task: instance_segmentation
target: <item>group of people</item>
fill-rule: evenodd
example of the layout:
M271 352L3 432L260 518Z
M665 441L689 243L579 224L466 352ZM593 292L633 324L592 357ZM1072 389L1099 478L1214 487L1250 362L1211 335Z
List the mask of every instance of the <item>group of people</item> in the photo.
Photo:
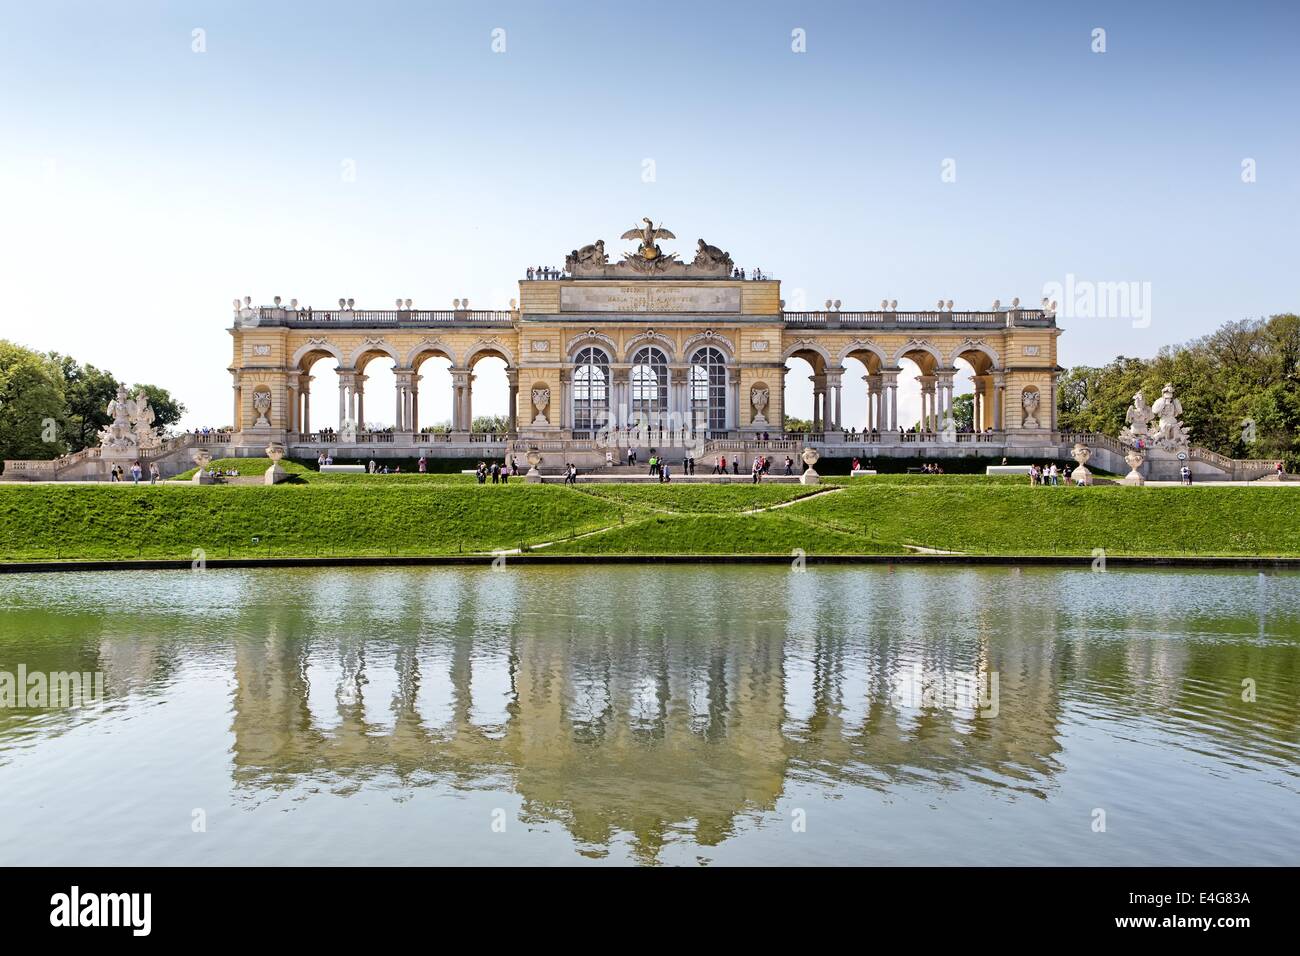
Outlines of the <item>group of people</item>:
M732 279L747 279L746 270L742 268L733 268ZM756 281L767 278L760 268L755 268L749 278Z
M509 477L519 475L517 460L513 455L501 461L493 461L489 463L480 460L475 470L476 481L480 484L503 484L508 483ZM565 484L570 483L568 470L566 470ZM421 471L425 470L423 455L421 461ZM572 473L576 481L576 468ZM570 465L569 470L574 466Z
M1054 462L1041 465L1034 464L1030 466L1029 476L1031 485L1046 485L1055 486L1069 483L1071 479L1071 470L1067 467L1060 467ZM1081 487L1084 483L1084 476L1081 472L1076 482Z
M136 459L129 468L129 473L134 484L139 484L145 473L141 461ZM123 482L127 473L120 464L114 464L110 470L110 482ZM154 485L160 479L161 475L157 462L151 462L148 469L149 483Z
M671 467L666 457L660 455L651 449L648 461L649 467L649 476L658 477L661 482L668 482L671 477ZM683 456L682 463L683 475L695 475L695 456L689 451ZM635 465L635 453L630 450L629 459L629 464Z
M559 279L564 277L564 272L553 268L549 266L544 267L538 266L536 267L528 267L526 271L527 279L550 280Z

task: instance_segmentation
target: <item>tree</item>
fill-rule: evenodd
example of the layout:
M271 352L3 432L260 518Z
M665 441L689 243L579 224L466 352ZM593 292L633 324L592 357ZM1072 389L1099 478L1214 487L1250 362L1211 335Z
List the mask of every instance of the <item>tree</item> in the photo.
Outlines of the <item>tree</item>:
M172 397L167 389L158 386L146 384L139 384L129 387L128 392L132 397L142 391L146 394L155 416L153 423L155 427L166 428L179 422L186 410L185 405Z
M473 419L471 430L475 432L488 432L503 433L509 430L509 416L501 415L493 416L478 416Z
M61 422L62 433L69 450L74 452L98 443L98 431L111 421L106 409L116 392L117 381L110 373L90 365L79 365L73 357L50 353L49 359L58 367L62 378L65 407Z
M974 393L964 393L954 397L952 405L952 417L956 430L973 430L974 424Z
M1288 313L1261 319L1228 322L1215 331L1189 343L1161 348L1153 359L1119 357L1104 367L1075 367L1062 377L1058 390L1059 422L1064 431L1094 431L1115 436L1123 426L1125 413L1138 389L1152 403L1166 382L1173 384L1184 407L1183 420L1190 430L1194 443L1233 457L1283 458L1293 467L1300 465L1300 316Z
M48 357L5 340L0 340L0 458L51 458L68 451L58 426L64 415L64 401L61 370Z
M788 433L807 433L812 431L812 421L791 417L786 417L784 423L784 430Z

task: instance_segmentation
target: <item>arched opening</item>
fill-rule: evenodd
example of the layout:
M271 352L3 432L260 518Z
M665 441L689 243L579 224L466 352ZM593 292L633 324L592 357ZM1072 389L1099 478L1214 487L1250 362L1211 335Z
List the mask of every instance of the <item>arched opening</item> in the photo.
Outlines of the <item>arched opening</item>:
M470 430L475 432L492 433L503 435L510 430L509 399L511 392L507 373L509 367L507 358L499 352L485 350L477 353L470 359Z
M968 349L955 356L953 365L958 369L954 381L954 422L959 433L968 432L979 433L994 430L997 416L994 381L992 374L995 360L981 349Z
M786 374L783 386L784 432L821 431L824 412L822 394L817 385L818 378L824 381L826 366L825 357L810 348L793 351L786 359Z
M396 405L401 401L395 371L399 363L385 351L372 350L363 353L356 358L356 424L358 432L369 433L393 432L402 418Z
M336 398L341 364L333 354L324 350L312 350L303 355L298 362L298 385L290 429L304 435L338 425L333 416L333 402Z
M898 359L898 425L908 432L924 432L937 430L938 426L935 373L938 367L938 360L928 351L919 349L906 352Z
M411 360L412 369L411 431L421 434L445 434L451 431L453 402L452 358L442 351L428 350L416 354Z
M639 349L633 354L630 378L631 390L631 412L632 418L645 424L662 423L668 410L668 361L664 352L656 347L648 346Z
M843 417L840 425L851 434L870 434L874 429L877 434L883 430L884 410L888 400L881 374L883 364L879 355L869 349L855 349L846 355L843 362Z
M610 419L611 387L610 358L605 351L594 346L588 346L581 349L575 357L572 383L573 391L573 428L575 432L586 433L601 429Z
M725 432L727 428L727 375L726 358L720 349L711 346L698 349L691 357L689 376L689 397L692 431Z

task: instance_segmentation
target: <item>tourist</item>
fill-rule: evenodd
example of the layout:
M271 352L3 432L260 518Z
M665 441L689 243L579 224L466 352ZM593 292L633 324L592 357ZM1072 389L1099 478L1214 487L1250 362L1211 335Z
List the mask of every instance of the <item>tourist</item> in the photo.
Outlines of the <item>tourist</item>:
M784 463L784 474L787 476L793 476L793 460L790 455L786 455Z
M368 463L368 471L371 475L377 473L377 465L375 460L371 458Z
M656 476L658 473L658 460L656 455L652 453L648 460L648 476Z
M143 472L142 466L140 460L135 460L130 468L133 481L133 484L138 485L142 476Z
M494 461L491 466L491 483L498 484L500 480L500 467L499 463Z
M155 485L161 476L159 467L157 462L151 462L150 467L150 484Z
M1053 486L1059 486L1059 470L1057 465L1054 461L1050 467L1050 484Z
M1284 465L1283 461L1279 460L1276 463L1275 473L1278 480L1282 479L1284 472Z
M734 456L732 463L733 475L739 476L739 456Z
M1192 477L1191 470L1185 462L1181 467L1180 472L1183 485L1192 485Z
M322 466L326 464L326 454L322 451L318 456L317 462L318 466L318 470Z
M608 468L613 468L613 454L612 450L606 450L605 456L606 466Z
M661 463L660 470L660 483L670 483L670 468L666 460Z
M423 452L417 463L417 468L419 473L422 474L426 473L427 469L427 460Z
M762 471L762 461L760 457L756 456L753 461L751 469L751 480L753 484L759 484Z

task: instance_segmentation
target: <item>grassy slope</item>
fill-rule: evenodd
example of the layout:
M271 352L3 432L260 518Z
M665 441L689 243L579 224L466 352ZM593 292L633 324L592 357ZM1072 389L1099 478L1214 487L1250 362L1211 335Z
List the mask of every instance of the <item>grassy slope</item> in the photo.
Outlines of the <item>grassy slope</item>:
M69 558L191 557L194 548L202 548L209 557L270 555L359 554L431 554L518 547L521 541L550 540L618 522L616 506L600 499L522 483L486 488L431 483L425 487L366 484L347 486L280 485L276 486L70 486L44 485L0 487L0 561Z
M968 479L857 480L778 509L745 516L740 512L790 501L815 490L798 486L701 485L689 486L584 485L576 489L518 483L496 487L410 475L310 483L312 476L276 487L0 485L0 561L63 558L190 557L195 547L212 556L469 553L553 542L547 553L645 554L822 553L899 553L911 546L985 554L1090 554L1098 547L1114 554L1300 555L1300 496L1285 488L1031 488L1022 482Z

